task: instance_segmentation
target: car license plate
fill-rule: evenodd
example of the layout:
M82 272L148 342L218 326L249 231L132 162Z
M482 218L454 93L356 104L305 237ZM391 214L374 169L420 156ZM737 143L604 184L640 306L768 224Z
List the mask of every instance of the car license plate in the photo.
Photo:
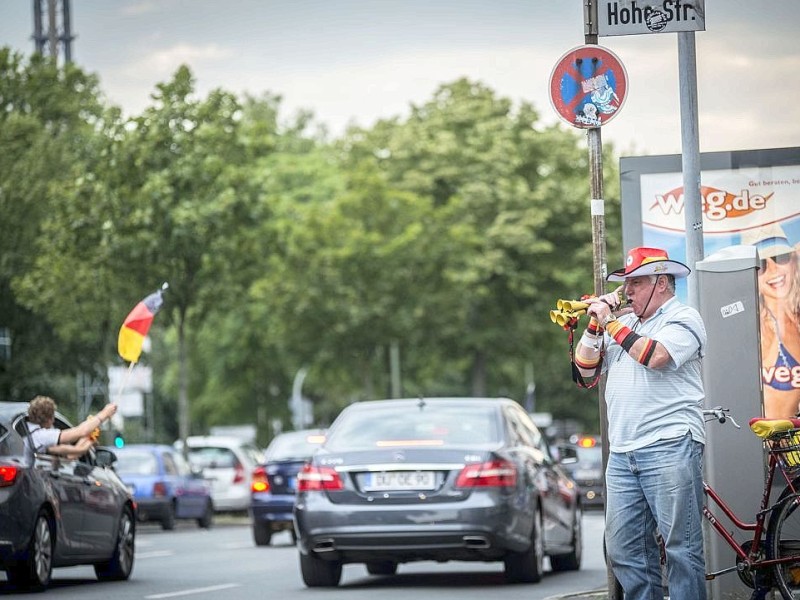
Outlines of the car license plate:
M367 473L365 478L363 487L364 491L403 490L430 490L435 489L435 473L428 471L424 472L420 471L393 471L391 472L379 472Z

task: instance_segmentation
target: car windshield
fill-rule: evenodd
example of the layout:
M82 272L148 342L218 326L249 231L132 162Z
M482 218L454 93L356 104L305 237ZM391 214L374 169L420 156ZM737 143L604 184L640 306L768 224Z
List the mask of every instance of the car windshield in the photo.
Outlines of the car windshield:
M271 461L275 461L291 459L304 459L310 457L324 440L324 435L320 433L300 432L291 432L277 436L270 444L266 452L266 460Z
M153 475L157 473L158 468L155 456L151 452L128 451L120 451L116 451L117 459L114 466L116 471L121 474L134 475Z
M501 438L496 407L483 405L455 404L440 404L429 402L420 406L407 404L366 405L342 414L326 441L326 448L335 451L350 449L367 449L416 446L421 447L483 446L497 444Z

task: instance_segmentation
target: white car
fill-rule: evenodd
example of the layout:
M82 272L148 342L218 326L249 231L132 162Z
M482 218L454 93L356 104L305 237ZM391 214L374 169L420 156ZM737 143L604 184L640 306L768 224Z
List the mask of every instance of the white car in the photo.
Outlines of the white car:
M216 436L189 436L186 441L188 449L187 458L194 469L202 471L204 477L211 482L211 493L215 512L248 511L250 504L252 475L254 468L263 462L263 452L251 443L237 438Z

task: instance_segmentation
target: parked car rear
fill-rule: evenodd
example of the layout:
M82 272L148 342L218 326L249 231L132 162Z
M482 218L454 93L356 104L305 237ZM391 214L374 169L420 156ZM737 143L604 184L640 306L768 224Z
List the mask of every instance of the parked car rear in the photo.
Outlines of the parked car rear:
M92 565L99 580L127 580L133 571L135 539L135 509L133 498L112 468L115 457L113 452L104 448L91 449L86 455L75 459L34 453L26 422L28 403L0 402L0 569L4 570L11 585L28 590L40 591L49 587L53 568L80 565ZM72 425L57 412L54 426L64 430Z
M254 542L259 546L269 546L273 533L285 530L291 532L292 539L296 539L293 523L293 510L296 494L298 472L325 439L325 431L320 429L310 429L283 433L275 437L265 451L265 462L257 467L253 473L250 510L252 522Z
M575 483L551 456L546 439L517 402L500 398L421 398L353 403L342 411L328 431L325 443L298 474L298 495L294 510L301 576L308 587L338 586L344 563L364 563L369 574L393 574L400 563L425 560L444 561L503 561L508 582L537 582L542 578L544 557L548 555L554 571L578 570L582 559L581 508Z
M217 436L191 436L186 439L188 460L193 469L199 470L211 483L212 500L216 512L245 512L249 509L252 474L255 467L263 462L263 453L252 443L236 438Z
M137 503L139 521L158 521L164 530L173 530L177 519L194 519L200 527L211 528L213 521L214 509L209 482L205 481L201 474L194 473L182 455L170 446L153 444L130 444L116 451L117 457L116 470L133 495Z

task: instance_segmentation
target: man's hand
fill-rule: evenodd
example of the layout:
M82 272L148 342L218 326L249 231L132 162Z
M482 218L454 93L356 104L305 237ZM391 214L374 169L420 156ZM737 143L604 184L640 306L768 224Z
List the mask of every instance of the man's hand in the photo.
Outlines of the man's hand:
M609 304L602 300L603 296L599 297L594 297L586 300L589 304L587 311L587 315L596 319L601 326L603 326L607 318L611 315L612 310Z
M623 296L623 286L619 286L615 291L604 294L598 297L596 299L605 303L609 306L612 311L616 311L622 306Z

